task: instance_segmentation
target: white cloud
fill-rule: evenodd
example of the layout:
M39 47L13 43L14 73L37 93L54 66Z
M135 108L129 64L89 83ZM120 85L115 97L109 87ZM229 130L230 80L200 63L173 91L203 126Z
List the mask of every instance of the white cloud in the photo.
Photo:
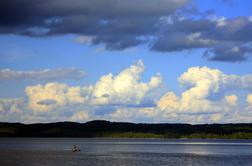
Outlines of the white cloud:
M87 111L77 111L79 112L75 112L70 118L71 122L72 121L84 122L91 119L88 118L90 118Z
M251 83L252 76L250 75L243 76L233 75L227 75L219 70L215 69L211 69L207 67L194 67L190 68L178 78L180 85L187 89L178 96L173 92L168 92L164 95L157 101L157 105L160 110L164 111L173 112L196 113L212 113L229 111L234 109L233 106L236 106L238 98L235 94L223 96L223 99L211 100L211 97L219 93L226 93L226 91L239 91L242 89L246 90L250 90L249 84Z
M139 113L144 117L153 118L157 117L157 112L156 112L154 107L146 107L144 108L138 109Z
M134 120L135 118L136 112L131 109L123 108L119 108L121 109L118 109L115 111L105 116L106 119L113 121L127 121L129 122Z
M232 106L236 106L237 105L237 101L238 99L236 95L226 95L225 98L226 102L230 105Z
M0 98L0 114L3 113L19 113L23 111L24 101L22 98L5 98L7 99L2 98L1 100Z
M21 71L8 69L4 69L0 70L0 80L42 80L49 80L68 79L80 79L84 77L85 76L85 72L81 70L74 68L63 68L59 69L46 69L42 70L26 71Z
M142 81L142 75L144 71L144 65L142 61L139 61L115 75L111 73L103 76L93 85L87 86L70 86L66 84L53 82L42 85L40 84L26 87L25 92L28 98L20 99L0 99L0 113L2 116L0 120L7 120L20 119L21 121L32 122L62 121L69 120L82 122L94 119L104 119L114 121L147 122L197 123L250 122L252 115L252 97L251 90L252 76L248 75L242 76L225 74L219 70L213 69L206 67L191 67L178 78L179 83L185 90L180 94L170 91L167 92L156 101L156 97L153 93L164 93L158 91L162 82L162 77L158 74L150 77L148 81ZM151 103L156 102L156 106L147 102ZM248 105L246 105L246 97Z
M222 115L220 114L214 114L210 116L210 120L214 123L220 122L222 119Z
M107 114L101 117L102 116L98 116L98 118L105 119L112 121L130 122L150 122L157 121L158 116L157 113L158 113L155 109L154 107L136 108L131 108L124 107L116 109L113 113ZM158 119L159 122L161 120L159 119Z
M252 94L249 94L247 97L247 103L250 105L252 105Z
M25 91L29 99L29 108L34 111L37 112L44 112L57 108L57 107L66 105L70 103L70 104L81 103L85 102L86 98L81 95L84 91L81 87L72 87L65 84L57 83L48 83L44 86L39 84L34 86L30 86L26 87ZM54 101L49 103L51 104L40 104L44 102L42 101Z
M158 107L162 110L176 111L195 112L217 111L218 107L215 103L208 100L207 99L211 93L215 93L218 92L222 75L222 73L218 70L208 69L210 68L204 67L201 68L197 67L193 67L189 69L188 70L188 71L182 74L178 79L181 85L187 88L189 88L181 94L181 97L176 96L175 93L171 92L166 93L157 103Z
M156 76L151 77L149 82L145 83L144 82L140 82L142 73L143 73L144 69L144 65L142 61L138 61L137 64L133 65L126 69L122 71L117 75L113 76L111 73L107 75L101 77L94 87L92 95L92 103L95 104L140 104L142 100L149 91L154 89L158 87L162 82L162 80L161 76L157 74Z
M147 93L156 88L162 83L162 77L158 74L150 78L149 82L145 83L140 81L142 74L144 70L144 65L142 61L139 61L137 64L133 65L114 76L111 74L106 75L101 77L94 86L70 86L66 84L53 82L42 85L28 86L25 91L28 97L29 101L29 108L36 112L45 112L64 106L71 104L110 105L118 104L121 105L141 104L142 100L145 98Z
M157 105L161 110L165 110L167 108L172 108L173 110L177 110L175 109L179 108L179 104L178 97L172 92L168 92L164 95L163 95L157 103Z

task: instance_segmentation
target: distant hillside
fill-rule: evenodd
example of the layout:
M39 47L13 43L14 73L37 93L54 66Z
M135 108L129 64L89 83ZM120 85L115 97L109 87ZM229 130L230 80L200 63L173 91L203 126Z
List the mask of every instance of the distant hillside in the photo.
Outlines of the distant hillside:
M201 125L179 124L167 124L163 123L157 124L145 124L141 123L137 124L133 123L113 122L99 120L95 121L92 121L85 123L63 122L51 123L24 124L18 123L0 123L0 137L101 137L124 138L219 138L242 139L252 139L252 124L205 124Z

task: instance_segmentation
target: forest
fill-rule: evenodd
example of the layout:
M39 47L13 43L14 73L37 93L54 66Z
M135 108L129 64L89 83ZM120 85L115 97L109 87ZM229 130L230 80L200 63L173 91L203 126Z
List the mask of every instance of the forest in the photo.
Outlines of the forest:
M29 124L15 123L0 123L0 137L76 137L95 138L99 137L104 138L160 138L164 139L168 138L189 139L197 138L198 139L252 139L252 123L247 124L243 123L237 124L194 124L196 125L188 124L180 124L158 123L138 123L116 122L112 122L101 120L94 120L96 121L85 122L87 123L66 122L44 123Z

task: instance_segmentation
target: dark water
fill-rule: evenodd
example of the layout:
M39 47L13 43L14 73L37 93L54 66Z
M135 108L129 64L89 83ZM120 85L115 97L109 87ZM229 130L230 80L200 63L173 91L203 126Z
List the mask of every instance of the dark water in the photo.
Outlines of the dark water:
M66 166L71 165L98 166L160 166L168 165L173 166L252 166L252 140L170 140L148 139L94 139L72 138L0 138L0 166L13 165L30 166L51 165ZM71 152L71 149L74 144L78 146L81 150L80 152Z

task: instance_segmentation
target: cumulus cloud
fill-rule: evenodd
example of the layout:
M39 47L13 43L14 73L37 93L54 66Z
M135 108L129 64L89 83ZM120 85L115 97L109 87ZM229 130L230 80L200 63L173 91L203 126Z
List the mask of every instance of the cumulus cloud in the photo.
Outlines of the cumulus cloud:
M159 101L157 101L157 105L161 110L165 110L167 108L172 108L173 110L177 110L175 109L179 108L179 104L178 97L172 92L167 92L166 94L161 97Z
M77 80L82 78L85 76L85 72L81 70L74 68L63 68L61 69L49 69L30 71L21 71L8 69L4 69L0 70L0 80L52 80L73 79L77 79Z
M221 121L223 117L222 118L222 114L214 114L210 116L210 121L212 121L214 123L220 122Z
M249 105L252 105L252 94L249 94L247 97L247 101Z
M246 85L251 82L252 75L241 76L233 75L227 75L219 70L215 69L211 69L207 67L193 67L190 68L178 78L180 85L187 89L178 96L173 92L168 92L164 95L157 101L157 105L160 110L165 111L171 112L194 113L213 113L231 110L230 106L236 106L238 98L236 95L227 95L217 101L211 100L211 96L213 96L221 92L225 93L229 89L236 90L238 91L242 89L249 91L251 89ZM224 101L227 103L225 105Z
M160 99L157 103L158 106L163 110L180 111L189 112L191 112L214 111L218 107L214 108L215 104L207 100L207 98L210 94L211 93L217 92L219 88L219 82L221 78L221 72L217 70L212 70L206 67L198 68L200 67L195 67L188 69L188 71L182 74L178 79L181 85L188 88L188 90L184 91L181 95L181 97L177 97L173 92L169 92Z
M162 77L158 74L150 78L149 83L141 82L142 73L144 72L144 65L142 61L138 61L135 65L133 65L114 76L111 73L107 75L102 76L99 80L95 85L87 86L70 86L66 84L53 82L42 85L40 84L26 87L25 91L28 97L29 101L29 108L35 111L42 112L48 111L70 104L82 104L105 105L137 105L141 104L148 93L157 88L161 85L162 81Z
M1 98L0 101L0 114L9 113L19 113L23 111L24 101L22 98Z
M29 102L29 108L32 110L40 112L44 112L49 111L58 107L61 106L67 105L69 103L81 103L85 102L86 98L84 98L86 97L81 95L81 87L72 87L65 84L59 83L48 83L45 85L41 85L39 84L34 86L30 86L26 87L25 91L27 96L28 96ZM85 91L84 89L83 92Z
M225 98L226 102L230 105L232 106L236 106L237 105L237 101L238 99L236 95L226 95Z
M109 114L107 114L101 117L103 120L104 118L111 121L116 121L123 122L121 121L134 122L146 122L146 121L150 122L161 121L161 117L159 117L158 113L155 109L154 107L135 108L129 108L124 107L120 108L119 108ZM100 117L99 115L98 117ZM158 117L158 121L157 119Z
M113 121L147 122L194 123L212 123L251 122L252 112L252 98L251 91L252 75L242 75L244 76L226 74L217 69L212 69L208 67L191 67L177 78L180 86L185 90L178 94L169 90L160 97L155 96L151 93L156 91L162 84L162 78L159 74L151 76L148 81L142 81L142 77L145 67L141 60L116 74L111 73L103 76L93 85L85 86L72 86L62 83L52 82L44 84L40 84L26 87L25 92L28 97L13 99L0 99L0 121L7 121L39 122L58 121L64 121L68 120L73 121L83 122L94 119L105 119Z
M153 89L154 89L161 85L162 81L162 79L160 75L158 75L151 77L149 82L145 83L144 82L140 82L141 76L144 70L144 65L142 61L138 61L136 65L133 65L126 69L120 72L118 75L114 76L111 73L107 75L101 77L94 87L92 95L92 102L96 104L140 104L143 98L145 97L146 93Z
M77 111L79 112L75 112L70 118L71 121L84 122L88 120L90 120L89 116L87 111Z
M66 120L83 122L87 120L113 117L112 114L116 115L115 111L119 108L132 108L132 110L138 110L136 109L146 107L149 105L153 105L154 101L152 92L162 84L162 77L158 74L150 77L149 81L143 82L142 79L142 75L144 71L144 65L142 61L139 61L115 75L110 74L102 76L94 85L86 86L71 86L64 83L52 82L28 86L25 89L25 97L18 99L0 99L0 107L1 121L20 121L28 123L41 122L66 121ZM145 109L145 113L147 114L147 109ZM81 111L86 110L88 111Z

